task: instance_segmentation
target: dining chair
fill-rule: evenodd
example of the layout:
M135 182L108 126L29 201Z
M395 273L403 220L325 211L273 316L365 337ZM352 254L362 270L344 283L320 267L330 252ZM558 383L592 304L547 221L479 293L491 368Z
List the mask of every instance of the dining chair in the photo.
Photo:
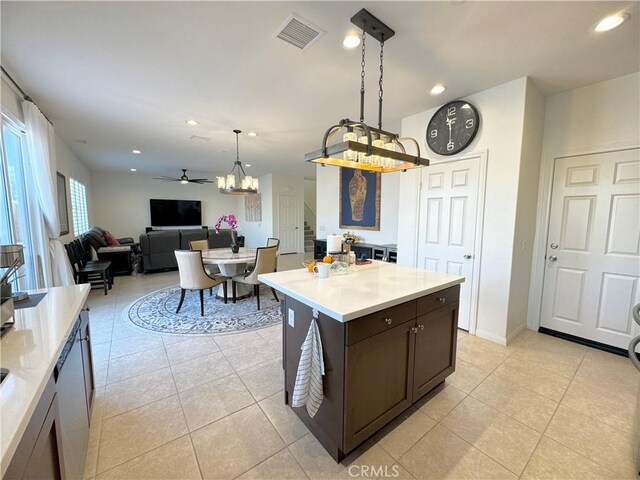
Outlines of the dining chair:
M260 310L260 298L259 287L263 284L258 279L258 275L265 273L271 273L275 271L277 258L277 246L271 246L269 247L258 247L256 252L255 267L252 271L232 277L232 295L233 303L236 303L236 284L241 283L249 285L253 285L257 301L257 309ZM275 289L271 288L275 299L279 302Z
M271 237L270 236L267 240L267 247L275 246L277 254L276 255L276 265L273 272L277 271L277 266L279 254L279 249L280 239Z
M181 296L175 313L179 312L183 304L185 296L187 290L198 290L200 299L201 316L204 316L204 290L223 284L224 303L227 304L227 288L226 277L218 276L212 277L206 273L203 262L201 251L175 250L175 254L178 266L180 280Z
M86 262L77 251L73 242L64 245L68 258L72 268L74 279L76 284L85 283L89 283L92 287L95 285L101 285L106 296L113 285L113 278L111 274L111 261L98 261Z
M209 248L208 239L198 240L191 241L189 245L192 252L193 251L199 251L208 250ZM205 264L204 266L205 270L209 276L212 276L220 273L220 270L217 264Z

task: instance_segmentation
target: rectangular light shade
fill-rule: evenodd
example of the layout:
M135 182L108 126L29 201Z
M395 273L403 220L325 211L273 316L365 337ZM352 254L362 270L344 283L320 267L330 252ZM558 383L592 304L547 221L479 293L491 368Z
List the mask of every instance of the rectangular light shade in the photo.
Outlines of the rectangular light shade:
M382 157L393 161L391 162L376 162L379 164L363 163L344 159L343 153L349 150L362 153L367 153L367 144L353 141L345 141L327 146L326 157L321 150L305 154L305 161L322 164L386 173L400 171L427 166L430 164L428 159L396 151L390 150L384 147L372 146L369 158Z

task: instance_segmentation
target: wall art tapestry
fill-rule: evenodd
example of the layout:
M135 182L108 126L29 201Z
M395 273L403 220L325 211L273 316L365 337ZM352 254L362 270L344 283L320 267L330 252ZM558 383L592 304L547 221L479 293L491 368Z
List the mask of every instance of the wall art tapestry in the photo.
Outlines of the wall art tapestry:
M254 194L245 196L245 220L257 222L262 221L261 193Z
M347 168L340 168L340 195L339 204L340 208L339 219L340 228L347 229L374 230L380 231L380 213L381 173Z

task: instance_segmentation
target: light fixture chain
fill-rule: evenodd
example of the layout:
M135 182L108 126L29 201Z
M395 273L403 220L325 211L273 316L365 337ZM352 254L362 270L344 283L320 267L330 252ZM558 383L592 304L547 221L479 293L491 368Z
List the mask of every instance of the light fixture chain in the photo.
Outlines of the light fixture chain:
M365 44L366 34L364 28L362 31L361 68L361 78L360 101L360 122L364 124L364 113L365 91L365 66L366 64L365 59L365 55L366 49Z
M382 130L382 116L383 94L383 79L384 69L383 65L384 53L384 38L381 39L380 46L380 64L379 71L380 69L379 84L379 101L378 124L378 128Z

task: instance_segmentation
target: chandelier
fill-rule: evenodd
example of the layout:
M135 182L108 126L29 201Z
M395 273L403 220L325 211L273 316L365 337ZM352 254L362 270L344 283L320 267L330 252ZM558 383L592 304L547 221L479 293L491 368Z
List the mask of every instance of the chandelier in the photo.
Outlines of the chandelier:
M383 130L382 125L384 43L395 35L394 31L366 10L363 9L351 18L351 22L362 30L361 84L360 89L360 120L356 122L346 118L341 120L326 131L322 141L321 149L305 154L305 161L326 165L330 165L385 173L405 170L429 165L429 160L421 157L419 145L415 139ZM365 48L366 33L380 42L380 55L378 105L378 128L367 125L364 120L365 86ZM416 155L408 154L402 142L409 142L415 146ZM329 139L342 130L342 141L328 145Z
M217 179L217 185L220 193L234 195L248 195L257 193L259 185L258 179L248 175L246 175L239 158L239 138L240 130L236 129L232 131L236 134L236 160L230 174L216 177Z

